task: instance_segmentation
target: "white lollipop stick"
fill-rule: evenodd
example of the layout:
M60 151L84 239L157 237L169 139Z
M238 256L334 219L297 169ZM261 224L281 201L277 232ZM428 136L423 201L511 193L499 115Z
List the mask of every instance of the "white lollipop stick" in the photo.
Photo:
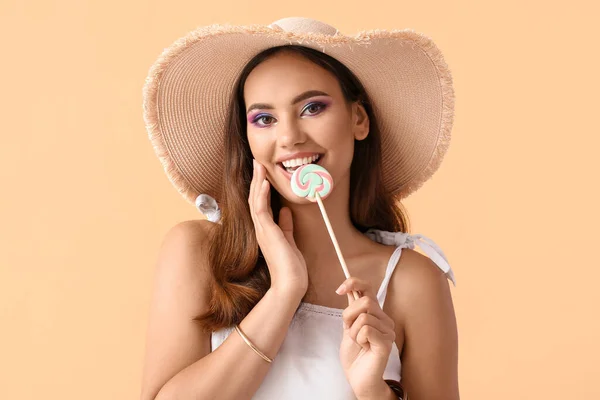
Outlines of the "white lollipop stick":
M305 164L293 172L291 179L291 187L293 192L300 197L304 197L313 202L318 202L321 213L336 251L337 256L342 266L346 279L350 278L350 274L344 259L322 201L322 196L326 197L330 194L333 187L333 181L331 176L327 170L319 165L315 164ZM360 298L357 291L352 291L354 299Z
M342 266L346 279L350 278L350 274L338 243L336 238L332 227L326 212L324 205L317 191L315 197L316 198L321 212L330 236L334 245L335 250L339 260ZM360 298L357 292L353 290L352 293L355 300Z

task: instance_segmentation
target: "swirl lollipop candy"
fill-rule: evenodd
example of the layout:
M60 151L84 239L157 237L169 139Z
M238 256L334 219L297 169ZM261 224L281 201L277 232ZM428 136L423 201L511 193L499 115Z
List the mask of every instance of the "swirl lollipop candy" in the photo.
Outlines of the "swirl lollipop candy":
M322 166L315 164L306 164L301 166L293 172L291 179L291 189L297 196L306 198L312 202L318 202L322 215L333 243L339 260L342 266L346 279L350 278L349 272L325 209L322 199L327 197L331 192L333 188L333 179L327 170ZM357 292L353 291L354 300L360 298Z
M294 193L300 197L304 197L313 202L318 202L317 197L325 198L330 194L333 187L333 179L327 170L322 166L315 164L305 164L293 172L291 179L291 186Z

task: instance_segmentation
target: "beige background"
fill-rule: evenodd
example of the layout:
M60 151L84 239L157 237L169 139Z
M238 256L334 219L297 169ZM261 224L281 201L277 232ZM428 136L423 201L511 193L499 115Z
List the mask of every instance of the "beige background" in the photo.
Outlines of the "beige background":
M138 399L144 340L155 258L165 231L179 221L200 217L172 188L153 153L143 126L141 102L142 85L150 65L171 42L197 26L219 22L267 24L285 16L308 16L328 22L347 34L371 28L412 28L433 38L442 50L453 74L457 100L452 143L439 172L406 202L414 232L425 234L441 245L456 273L458 286L452 290L459 325L460 347L460 386L462 399L600 399L600 387L596 384L600 351L599 295L598 226L599 78L597 8L583 2L367 1L298 2L222 0L213 5L198 1L36 1L3 0L0 4L1 93L0 200L0 399Z

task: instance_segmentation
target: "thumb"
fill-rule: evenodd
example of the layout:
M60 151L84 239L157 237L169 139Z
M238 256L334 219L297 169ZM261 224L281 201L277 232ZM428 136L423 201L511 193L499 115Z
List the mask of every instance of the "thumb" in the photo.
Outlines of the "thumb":
M287 207L282 207L280 210L278 224L284 235L287 241L296 248L295 241L293 235L293 220L291 210Z

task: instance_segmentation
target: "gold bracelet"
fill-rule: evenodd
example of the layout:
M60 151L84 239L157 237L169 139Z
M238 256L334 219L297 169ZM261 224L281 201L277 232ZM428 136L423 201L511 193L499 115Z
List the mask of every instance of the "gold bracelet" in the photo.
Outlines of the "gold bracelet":
M250 347L262 358L266 361L270 363L273 361L263 353L255 346L254 346L244 333L241 330L238 325L235 325L235 328L238 333L246 343Z

